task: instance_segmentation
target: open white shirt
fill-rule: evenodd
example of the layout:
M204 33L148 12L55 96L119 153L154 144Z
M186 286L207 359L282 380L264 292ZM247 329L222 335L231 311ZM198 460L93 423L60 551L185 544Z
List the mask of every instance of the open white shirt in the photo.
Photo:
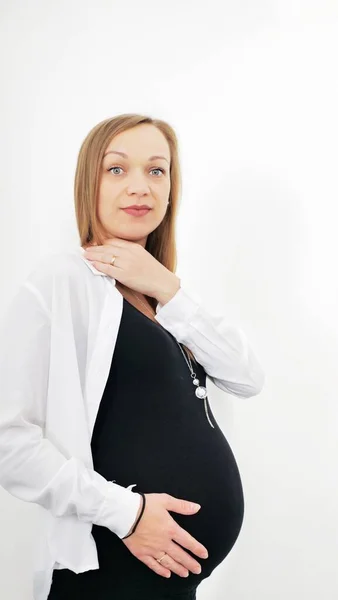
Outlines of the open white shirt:
M132 492L133 482L126 488L107 480L94 470L91 451L91 438L97 414L109 373L123 308L123 297L116 287L114 279L98 270L84 257L82 248L77 246L71 250L45 256L20 285L1 320L0 343L0 485L15 497L38 505L41 516L40 540L34 570L34 600L46 600L50 591L53 569L67 568L77 573L99 568L96 544L91 534L92 524L105 526L121 538L127 535L135 520L140 503L140 494ZM242 330L229 324L223 316L212 314L204 308L197 294L189 292L181 281L181 287L169 301L156 307L156 320L180 342L190 348L212 382L221 389L240 398L247 398L259 394L264 384L265 376L259 361Z

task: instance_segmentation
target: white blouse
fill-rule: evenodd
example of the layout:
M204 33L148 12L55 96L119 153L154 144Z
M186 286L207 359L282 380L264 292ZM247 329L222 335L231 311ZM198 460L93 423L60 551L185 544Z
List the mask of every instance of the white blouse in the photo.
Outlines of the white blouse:
M36 503L41 514L40 537L34 571L34 600L46 600L50 591L53 569L67 568L77 573L99 568L96 544L91 534L92 524L105 526L121 538L127 535L135 520L140 503L140 494L132 492L133 482L126 488L106 479L92 469L91 438L97 414L109 373L123 308L123 297L116 287L114 279L98 270L84 257L82 248L77 246L72 250L47 255L38 263L19 287L1 319L0 334L0 485L14 496L24 501ZM222 390L241 398L247 398L259 394L263 387L265 376L259 361L242 330L227 323L226 318L211 313L205 309L196 293L190 293L181 281L181 287L165 305L157 303L155 319L179 341L191 349L211 381Z

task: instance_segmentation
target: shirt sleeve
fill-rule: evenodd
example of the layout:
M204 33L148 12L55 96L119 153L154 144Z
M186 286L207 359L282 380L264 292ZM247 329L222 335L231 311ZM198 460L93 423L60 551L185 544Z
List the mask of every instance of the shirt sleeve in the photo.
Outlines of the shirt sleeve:
M181 286L175 294L165 305L157 303L155 319L175 337L177 341L187 346L193 353L198 363L202 365L210 380L219 388L233 395L243 398L247 398L259 394L265 384L265 374L258 358L242 329L238 327L228 323L224 315L214 313L204 307L200 298L197 293L187 289L185 285Z
M44 434L45 413L48 409L47 401L51 330L51 321L37 290L29 283L24 282L17 291L2 317L0 324L0 485L13 496L25 501L39 504L57 517L75 514L80 520L107 527L121 538L128 534L135 521L142 498L140 494L107 480L74 456L66 457Z

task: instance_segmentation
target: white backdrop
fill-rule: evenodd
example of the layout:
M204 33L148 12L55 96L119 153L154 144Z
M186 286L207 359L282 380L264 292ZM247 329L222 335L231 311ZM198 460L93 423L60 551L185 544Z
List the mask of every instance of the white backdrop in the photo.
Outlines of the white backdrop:
M338 593L338 432L337 385L338 333L337 224L338 95L337 72L338 40L338 2L333 0L227 0L155 2L151 0L118 2L69 0L47 1L1 0L1 139L1 310L9 301L16 287L42 255L78 242L73 204L73 182L77 153L86 133L100 120L125 112L139 112L168 120L179 136L183 175L183 193L178 226L179 275L201 295L209 309L221 309L230 321L243 328L261 360L268 377L261 395L245 400L224 393L209 382L210 401L216 417L234 451L242 477L246 503L245 518L239 539L228 557L199 588L198 600L336 600ZM0 489L0 597L7 600L31 600L31 550L34 545L36 507L17 500Z

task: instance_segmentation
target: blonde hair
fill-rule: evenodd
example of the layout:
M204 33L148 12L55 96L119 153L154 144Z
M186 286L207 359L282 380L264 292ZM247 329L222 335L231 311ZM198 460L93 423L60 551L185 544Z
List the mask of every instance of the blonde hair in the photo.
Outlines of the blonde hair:
M102 160L107 147L113 138L120 133L141 124L150 124L158 128L164 135L169 145L171 158L170 171L170 190L168 207L165 215L159 226L148 235L145 248L162 264L171 272L175 273L177 264L177 254L175 237L176 221L181 190L181 173L178 152L178 142L175 132L171 126L165 121L138 114L123 114L102 121L92 128L84 139L79 151L75 175L74 190L75 211L81 246L91 243L102 245L109 234L99 220L97 210ZM154 312L157 304L156 298L146 297ZM190 349L183 345L185 351L193 361L196 360Z

